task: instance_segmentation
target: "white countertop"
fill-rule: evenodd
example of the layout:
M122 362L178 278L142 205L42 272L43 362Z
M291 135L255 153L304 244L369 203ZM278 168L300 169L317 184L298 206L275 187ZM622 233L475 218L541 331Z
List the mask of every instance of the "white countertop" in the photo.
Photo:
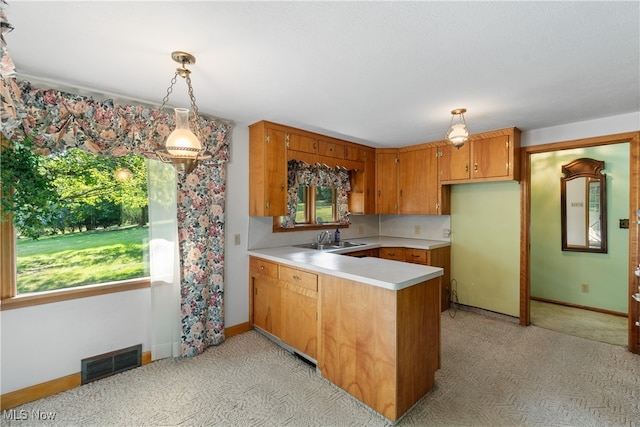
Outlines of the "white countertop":
M402 262L372 257L359 258L355 257L340 255L345 253L380 247L400 247L420 249L432 249L449 246L450 242L442 241L400 238L379 236L375 237L355 239L346 239L351 242L365 243L363 245L326 251L288 246L260 249L254 249L247 251L250 255L319 273L331 275L393 290L399 290L443 275L442 268Z

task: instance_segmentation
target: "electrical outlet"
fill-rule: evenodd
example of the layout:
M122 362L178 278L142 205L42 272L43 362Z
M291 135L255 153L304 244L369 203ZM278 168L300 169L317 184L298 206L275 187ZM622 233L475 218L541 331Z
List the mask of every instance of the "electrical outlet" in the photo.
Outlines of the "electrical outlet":
M358 226L358 235L363 235L364 233L364 227L362 226Z
M234 237L234 245L240 245L241 243L241 235L239 234L235 234Z
M589 285L586 283L582 283L581 286L581 292L586 293L590 292L589 291Z
M445 238L449 238L451 235L451 230L449 229L443 229L442 232L443 237Z
M418 235L421 234L421 226L419 225L415 225L414 230L414 234Z

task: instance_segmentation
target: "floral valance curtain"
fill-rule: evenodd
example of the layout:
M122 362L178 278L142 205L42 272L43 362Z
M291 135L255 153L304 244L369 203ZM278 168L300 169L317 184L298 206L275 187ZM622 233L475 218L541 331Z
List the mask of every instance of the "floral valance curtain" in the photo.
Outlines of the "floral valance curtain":
M318 163L311 165L302 161L290 160L288 163L288 198L287 209L288 215L282 220L282 228L294 228L298 201L298 189L300 186L305 187L316 186L336 189L336 201L338 212L338 224L349 224L348 193L351 190L349 172L347 169L340 167L331 167L327 165Z
M210 119L200 116L203 148L215 154L212 159L199 162L198 167L190 174L178 173L177 197L179 254L181 272L182 356L191 356L201 353L207 346L221 343L224 338L223 287L226 163L228 159L231 124L219 119ZM2 133L7 139L23 138L30 135L34 137L34 151L44 155L76 148L107 156L120 156L132 153L151 158L157 158L151 149L160 146L173 127L173 114L162 113L147 106L135 105L120 105L110 100L98 101L91 98L51 89L35 88L28 82L2 77L0 91Z

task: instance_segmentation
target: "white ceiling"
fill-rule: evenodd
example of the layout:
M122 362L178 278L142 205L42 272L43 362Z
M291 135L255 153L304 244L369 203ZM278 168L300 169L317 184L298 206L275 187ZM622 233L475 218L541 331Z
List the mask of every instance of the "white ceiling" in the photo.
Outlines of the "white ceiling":
M4 12L15 29L4 37L20 78L85 89L160 104L177 65L170 57L171 51L182 50L194 54L198 60L190 68L199 111L245 125L265 119L376 146L403 146L442 139L453 108L467 107L466 121L472 133L514 126L527 130L640 111L640 2L228 2L21 1L9 0ZM185 83L180 79L169 103L184 107L188 102Z

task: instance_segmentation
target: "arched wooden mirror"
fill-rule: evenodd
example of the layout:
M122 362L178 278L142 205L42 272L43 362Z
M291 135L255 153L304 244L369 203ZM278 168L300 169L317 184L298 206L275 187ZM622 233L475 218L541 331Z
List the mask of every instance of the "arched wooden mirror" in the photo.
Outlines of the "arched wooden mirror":
M569 251L607 253L606 201L606 174L601 173L605 166L604 161L587 158L581 158L562 166L561 193L562 251Z

